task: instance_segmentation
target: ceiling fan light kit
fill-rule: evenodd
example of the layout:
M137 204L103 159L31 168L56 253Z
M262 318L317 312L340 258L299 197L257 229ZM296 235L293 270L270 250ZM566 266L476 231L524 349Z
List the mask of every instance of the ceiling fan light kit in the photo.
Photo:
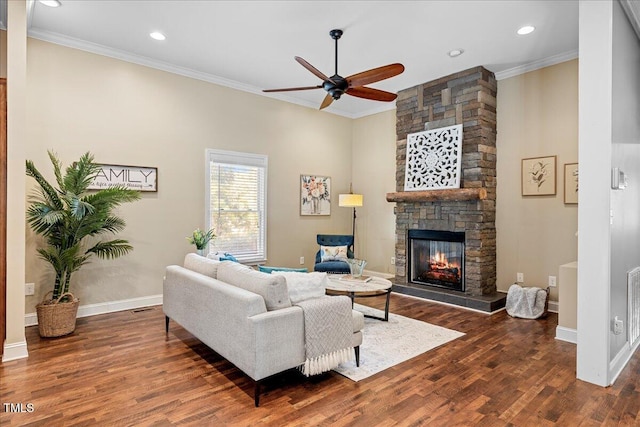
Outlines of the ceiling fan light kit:
M320 109L328 107L334 100L338 100L344 94L366 99L388 102L395 100L397 95L393 93L364 86L401 74L405 70L402 64L396 63L376 68L352 75L345 78L338 74L338 41L343 34L343 30L339 29L334 29L329 32L331 38L335 40L335 75L328 77L305 60L297 55L294 59L313 74L323 80L322 85L312 86L262 90L265 92L280 92L317 89L321 88L328 92L321 104Z

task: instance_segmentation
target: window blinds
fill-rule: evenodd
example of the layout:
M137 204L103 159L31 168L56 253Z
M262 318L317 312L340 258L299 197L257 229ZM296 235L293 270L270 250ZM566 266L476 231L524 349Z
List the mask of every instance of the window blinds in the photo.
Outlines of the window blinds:
M242 262L263 262L266 258L266 183L267 157L254 154L209 150L208 160L209 178L209 221L217 236L212 243L210 251L228 252Z

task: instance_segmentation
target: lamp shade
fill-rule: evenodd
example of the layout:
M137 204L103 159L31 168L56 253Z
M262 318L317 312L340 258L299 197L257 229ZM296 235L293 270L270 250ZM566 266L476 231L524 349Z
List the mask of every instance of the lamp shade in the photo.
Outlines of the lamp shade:
M340 207L359 207L363 206L363 194L354 194L348 193L350 194L339 194L339 199L338 203Z

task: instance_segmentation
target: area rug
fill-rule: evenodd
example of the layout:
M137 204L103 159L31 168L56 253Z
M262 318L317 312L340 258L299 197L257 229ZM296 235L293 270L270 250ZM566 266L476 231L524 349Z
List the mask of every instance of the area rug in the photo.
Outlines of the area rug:
M360 366L356 367L355 360L341 364L333 370L356 382L369 377L390 367L412 358L460 337L464 335L463 333L391 313L387 322L365 317L365 324L363 332L363 342L360 348ZM384 316L383 311L364 306L359 304L355 304L355 309L369 315Z

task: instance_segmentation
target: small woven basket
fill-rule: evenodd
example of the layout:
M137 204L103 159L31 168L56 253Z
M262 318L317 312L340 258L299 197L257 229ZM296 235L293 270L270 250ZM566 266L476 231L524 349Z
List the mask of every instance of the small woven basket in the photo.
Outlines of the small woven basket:
M39 331L40 336L49 338L54 337L58 337L70 334L75 330L77 312L79 304L79 300L74 297L72 293L65 293L54 301L47 301L47 296L52 292L49 292L41 303L36 306L36 310L37 314ZM65 296L71 296L71 302L60 302Z

